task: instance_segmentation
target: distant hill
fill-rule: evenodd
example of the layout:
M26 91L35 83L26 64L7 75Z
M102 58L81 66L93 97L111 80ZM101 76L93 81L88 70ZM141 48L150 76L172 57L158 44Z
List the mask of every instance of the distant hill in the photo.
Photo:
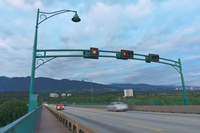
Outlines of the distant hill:
M120 84L114 83L116 84L110 84L110 86L122 88L129 89L160 89L158 88L167 89L175 89L175 86L171 86L157 85L142 84Z
M142 89L148 90L151 89L169 89L182 88L182 86L167 85L156 85L142 84L125 84L111 83L113 84L109 84L111 85L109 86L116 87L127 89L135 89L133 90ZM192 87L197 87L195 86L185 86L189 88Z
M64 79L60 80L49 78L41 77L37 77L39 78L35 78L34 91L36 92L47 91L47 90L50 92L90 92L91 90L91 83L89 82L80 81L76 80L72 80ZM114 91L121 91L125 89L141 90L164 89L169 89L182 88L182 86L164 85L159 85L139 84L121 84L115 83L107 85L95 83L92 83L92 87L94 92ZM1 76L0 79L0 91L29 91L30 87L30 77L15 77L11 78L3 76ZM191 86L187 86L185 87L189 87Z

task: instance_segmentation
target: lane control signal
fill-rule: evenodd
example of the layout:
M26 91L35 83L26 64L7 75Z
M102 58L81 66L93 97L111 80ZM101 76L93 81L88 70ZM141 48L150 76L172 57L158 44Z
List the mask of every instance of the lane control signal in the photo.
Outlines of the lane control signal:
M149 60L153 62L159 62L159 55L157 54L149 54Z
M84 57L84 58L97 59L98 59L99 53L98 48L96 48L90 47L90 50L84 51L83 50L83 55L87 55L85 56Z
M121 50L121 53L117 53L117 55L116 53L117 59L133 59L133 54L134 56L133 51L127 50Z

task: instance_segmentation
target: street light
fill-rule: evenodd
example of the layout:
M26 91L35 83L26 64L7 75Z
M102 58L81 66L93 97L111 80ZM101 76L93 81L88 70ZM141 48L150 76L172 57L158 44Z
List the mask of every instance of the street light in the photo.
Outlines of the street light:
M40 24L46 20L54 16L64 13L71 12L75 13L75 14L72 19L73 22L80 22L81 20L78 15L77 12L78 11L68 10L61 10L53 12L40 12L38 8L37 12L37 16L35 30L34 44L33 49L32 65L31 76L30 90L29 95L29 105L28 112L30 112L36 108L37 108L37 100L38 94L33 94L34 82L35 72L36 66L35 68L36 58L37 45L37 41L38 25Z
M41 106L43 103L43 93L44 91L42 89L41 94Z
M82 78L82 81L86 80L90 82L91 82L91 103L93 106L93 93L92 84L92 80L90 80L86 78Z
M44 94L45 96L45 94L49 89L45 90L41 90L41 105L43 105L45 98ZM44 96L44 97L43 98L43 96Z
M81 20L77 14L77 12L75 12L75 14L72 19L73 22L80 22Z

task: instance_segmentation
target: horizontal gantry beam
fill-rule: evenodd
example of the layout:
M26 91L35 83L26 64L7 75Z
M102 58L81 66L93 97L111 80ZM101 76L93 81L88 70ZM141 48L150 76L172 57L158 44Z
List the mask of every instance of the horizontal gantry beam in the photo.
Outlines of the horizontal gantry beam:
M87 58L91 55L87 54L83 54L86 52L90 53L91 49L39 49L41 50L36 50L36 58L49 58L66 57L82 57ZM117 51L99 50L97 48L98 52L97 50L98 57L113 58L125 60L129 59L136 60L145 61L148 63L152 62L150 61L151 62L147 62L148 57L149 59L149 55L145 55L141 54L133 53L133 57L131 58L119 58L121 55L121 51ZM180 65L178 61L176 61L169 59L159 57L159 61L152 61L153 62L169 65L173 66L174 67L179 67ZM97 59L99 58L94 58Z

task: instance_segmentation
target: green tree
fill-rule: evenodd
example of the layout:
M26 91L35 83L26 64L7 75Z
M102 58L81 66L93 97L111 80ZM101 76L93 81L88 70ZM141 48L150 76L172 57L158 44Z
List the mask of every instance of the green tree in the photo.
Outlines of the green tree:
M8 101L6 102L5 102L1 105L0 110L1 111L0 114L0 127L3 127L14 121L19 118L26 114L28 110L26 109L28 109L27 104L27 102L15 101Z

